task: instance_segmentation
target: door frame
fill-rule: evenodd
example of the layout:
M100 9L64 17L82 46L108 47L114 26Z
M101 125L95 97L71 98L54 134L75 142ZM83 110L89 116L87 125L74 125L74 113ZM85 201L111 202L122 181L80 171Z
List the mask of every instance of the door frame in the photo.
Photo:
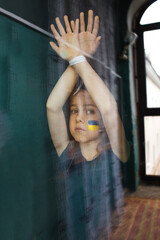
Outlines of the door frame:
M144 44L143 33L146 31L160 29L160 22L143 25L140 24L140 20L143 14L150 5L156 1L157 0L151 0L142 6L140 10L139 10L134 22L134 26L133 28L134 32L138 35L138 38L136 43L135 54L135 67L137 70L137 88L138 100L137 104L138 116L138 121L139 141L140 163L140 179L145 182L153 184L160 184L160 176L148 175L146 175L145 171L146 167L145 158L145 148L144 117L147 116L160 116L160 108L147 108L146 84L146 74L145 59Z

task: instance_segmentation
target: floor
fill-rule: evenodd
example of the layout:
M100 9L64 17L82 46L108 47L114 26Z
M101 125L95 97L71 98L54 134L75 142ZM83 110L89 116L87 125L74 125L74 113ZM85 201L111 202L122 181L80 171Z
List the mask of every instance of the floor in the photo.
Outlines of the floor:
M160 186L153 186L142 184L144 185L140 185L137 190L136 192L131 192L127 190L125 192L125 196L128 197L132 197L147 198L160 198Z

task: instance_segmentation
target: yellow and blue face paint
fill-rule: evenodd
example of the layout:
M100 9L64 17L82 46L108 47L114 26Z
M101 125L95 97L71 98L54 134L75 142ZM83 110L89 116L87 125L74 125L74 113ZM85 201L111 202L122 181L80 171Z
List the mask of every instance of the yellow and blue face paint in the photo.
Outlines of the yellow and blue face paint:
M88 123L88 129L92 131L95 131L99 129L99 121L91 120L89 120Z

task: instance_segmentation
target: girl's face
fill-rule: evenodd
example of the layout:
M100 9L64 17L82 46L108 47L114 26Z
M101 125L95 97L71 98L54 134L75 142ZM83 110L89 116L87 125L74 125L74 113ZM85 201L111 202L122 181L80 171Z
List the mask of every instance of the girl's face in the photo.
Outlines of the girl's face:
M82 143L98 140L100 137L100 133L98 129L96 130L89 130L88 125L88 121L98 121L100 125L102 121L100 113L97 107L86 90L81 90L81 91L76 94L76 95L72 97L70 104L70 113L69 126L70 132L73 137L77 142Z

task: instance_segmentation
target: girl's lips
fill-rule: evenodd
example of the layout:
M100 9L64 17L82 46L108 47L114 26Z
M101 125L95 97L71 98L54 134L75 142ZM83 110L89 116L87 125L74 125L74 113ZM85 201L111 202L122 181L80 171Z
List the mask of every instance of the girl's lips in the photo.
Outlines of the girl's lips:
M80 127L76 127L75 130L76 131L78 132L85 131L84 129Z

